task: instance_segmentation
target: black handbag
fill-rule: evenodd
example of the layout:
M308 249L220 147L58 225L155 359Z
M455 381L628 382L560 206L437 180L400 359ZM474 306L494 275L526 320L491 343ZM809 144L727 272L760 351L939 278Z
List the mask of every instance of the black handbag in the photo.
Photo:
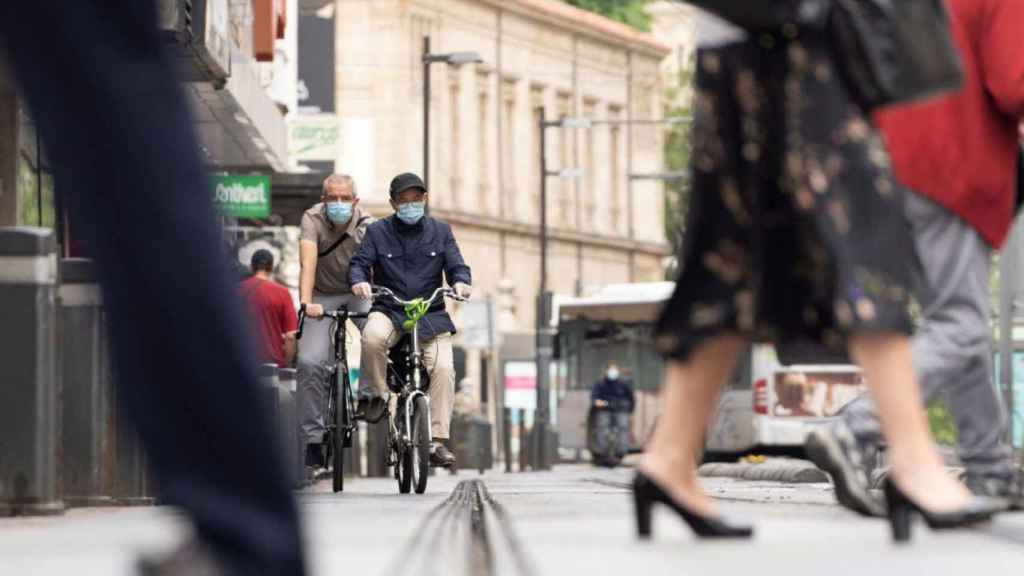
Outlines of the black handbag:
M960 88L963 81L963 71L959 52L951 33L949 17L942 0L833 0L829 26L837 60L854 98L867 110L893 104L920 100Z

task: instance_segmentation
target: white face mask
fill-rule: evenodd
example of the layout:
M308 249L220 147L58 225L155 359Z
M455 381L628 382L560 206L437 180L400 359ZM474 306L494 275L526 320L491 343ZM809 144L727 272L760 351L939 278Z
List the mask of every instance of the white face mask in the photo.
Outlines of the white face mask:
M610 380L618 380L620 374L618 368L612 368L607 370L606 377Z

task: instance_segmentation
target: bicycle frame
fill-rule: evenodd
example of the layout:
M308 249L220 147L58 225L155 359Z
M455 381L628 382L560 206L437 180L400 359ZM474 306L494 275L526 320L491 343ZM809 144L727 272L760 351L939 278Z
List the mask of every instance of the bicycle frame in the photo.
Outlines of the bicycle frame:
M329 386L325 418L325 427L330 431L336 424L336 412L342 394L348 394L347 405L354 406L351 387L351 383L347 386L342 386L343 378L348 374L342 374L341 368L348 370L346 335L346 326L349 319L366 316L362 314L351 314L347 308L341 308L335 311L325 311L323 316L317 320L331 319L332 323L330 331L334 355L329 364L324 364L331 376ZM299 328L296 338L301 339L305 321L307 317L304 304L300 309ZM354 429L355 422L353 418L349 423L349 427Z
M411 415L408 409L408 404L420 396L424 397L427 410L427 421L432 423L430 396L424 392L421 371L423 364L419 338L419 321L413 324L411 332L412 345L412 391L408 393L405 403L406 407L403 414L405 427L403 440L407 442L411 440L410 436L412 427ZM426 300L428 306L436 302L439 297L448 296L459 301L463 299L456 296L450 288L440 287L434 291L430 298ZM377 287L375 296L386 296L400 305L405 306L414 303L411 301L405 301L397 297L391 290L381 287Z

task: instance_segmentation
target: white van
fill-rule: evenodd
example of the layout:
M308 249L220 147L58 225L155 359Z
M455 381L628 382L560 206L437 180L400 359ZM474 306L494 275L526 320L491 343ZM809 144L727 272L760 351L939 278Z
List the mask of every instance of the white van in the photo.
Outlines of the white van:
M789 453L799 451L808 433L813 427L829 421L846 405L866 389L859 367L848 364L822 363L781 363L775 346L768 344L754 344L744 353L721 398L719 413L708 434L706 450L710 453L736 453L756 451Z

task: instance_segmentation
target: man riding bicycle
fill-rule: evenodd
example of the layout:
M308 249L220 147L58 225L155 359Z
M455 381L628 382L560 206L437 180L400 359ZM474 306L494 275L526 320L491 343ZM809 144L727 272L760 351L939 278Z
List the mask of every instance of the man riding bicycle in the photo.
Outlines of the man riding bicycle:
M460 297L469 298L471 291L471 271L462 256L450 226L424 214L428 191L419 176L406 173L395 177L390 184L391 204L397 214L374 223L367 228L366 235L349 268L349 278L354 294L368 300L372 293L371 283L387 288L403 299L428 298L447 281ZM453 467L456 458L447 446L454 396L455 373L451 337L456 331L441 299L432 305L419 324L424 364L428 372L432 438L430 461L432 466ZM387 355L404 334L403 325L407 318L404 308L391 301L382 299L374 302L362 335L362 371L377 398L385 398L387 394Z
M371 217L358 208L359 199L353 179L349 175L333 174L324 180L321 200L303 214L301 221L300 246L300 299L309 318L321 318L326 310L335 310L347 306L352 313L365 313L369 307L367 303L352 295L348 279L350 261L365 236ZM332 349L329 322L309 322L299 348L297 381L301 394L301 429L306 445L306 467L316 469L323 465L323 443L326 430L324 415L328 392L327 388ZM378 420L387 406L380 404L370 409L361 401L363 411L375 411Z

